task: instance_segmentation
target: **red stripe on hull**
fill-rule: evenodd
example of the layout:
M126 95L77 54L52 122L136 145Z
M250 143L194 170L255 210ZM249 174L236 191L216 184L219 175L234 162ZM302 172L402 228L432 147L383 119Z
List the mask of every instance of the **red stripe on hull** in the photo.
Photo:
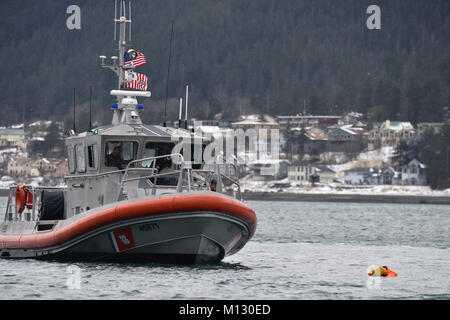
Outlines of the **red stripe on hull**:
M247 222L250 226L250 239L255 232L257 221L256 216L254 211L243 203L236 200L216 195L186 195L142 200L118 205L92 214L62 228L44 233L20 235L0 235L0 242L1 248L8 249L14 249L21 248L25 249L50 247L61 244L102 226L119 221L148 216L156 216L162 214L182 212L208 211L225 213L241 219Z

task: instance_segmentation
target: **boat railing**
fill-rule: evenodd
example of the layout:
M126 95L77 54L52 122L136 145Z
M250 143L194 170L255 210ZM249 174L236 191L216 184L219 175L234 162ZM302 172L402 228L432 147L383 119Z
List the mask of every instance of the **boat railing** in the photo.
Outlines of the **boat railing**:
M158 159L171 158L172 162L181 164L182 167L185 162L183 156L179 153L178 153L149 157L133 160L128 163L126 168L123 171L124 173L120 181L119 188L117 196L117 201L121 200L124 195L124 189L126 183L138 180L144 180L149 186L152 190L152 194L156 194L157 183L157 179L161 177L173 176L182 175L182 170L174 170L169 172L163 173L159 172L159 170L156 165ZM131 172L148 171L151 173L148 175L141 175L129 178ZM150 163L150 167L146 164L144 162Z
M18 209L15 202L16 190L16 186L9 187L9 192L4 221L38 221L40 214L38 204L42 203L41 202L42 191L46 190L47 191L62 191L66 189L65 187L48 187L40 186L24 185L24 186L32 196L33 201L29 205L25 204L24 209L22 213L19 212L19 207Z
M232 195L242 201L241 191L239 181L221 172L217 165L215 170L193 169L190 162L185 161L182 155L177 153L134 160L128 164L121 179L117 196L117 201L123 200L125 193L125 184L139 180L143 180L149 185L152 195L155 195L158 188L173 189L179 192L188 191L211 190L211 181L214 177L218 177L217 192L225 193L223 189L223 180L228 181L231 186L236 186L236 192ZM178 158L177 166L179 166L179 170L172 170L168 172L160 172L156 166L157 159L168 158ZM151 161L152 167L145 169L152 169L148 175L144 175L132 176L132 173L143 169L137 165L146 161L149 162ZM158 178L178 177L176 185L158 185ZM234 167L234 170L237 170L236 165L228 163Z

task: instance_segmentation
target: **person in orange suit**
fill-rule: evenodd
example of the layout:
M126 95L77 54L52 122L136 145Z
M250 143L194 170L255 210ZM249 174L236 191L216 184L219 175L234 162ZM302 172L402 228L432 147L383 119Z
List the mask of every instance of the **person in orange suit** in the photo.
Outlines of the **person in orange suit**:
M370 270L368 274L370 276L393 277L397 277L397 273L392 270L391 270L386 266L376 266Z

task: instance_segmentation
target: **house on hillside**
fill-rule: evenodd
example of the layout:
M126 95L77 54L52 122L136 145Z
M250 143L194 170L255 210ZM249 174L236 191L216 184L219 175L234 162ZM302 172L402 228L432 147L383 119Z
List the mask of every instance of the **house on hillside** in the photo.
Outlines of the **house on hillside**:
M337 125L341 118L340 116L326 115L295 115L293 116L277 116L277 120L280 125L280 130L287 130L293 127L303 128L308 127L320 128L324 129L330 127L328 126Z
M402 175L401 180L403 185L410 185L423 186L427 185L426 178L426 168L424 164L420 163L417 159L413 159L406 165L402 166L401 171Z
M359 128L341 127L328 132L328 152L360 152L363 148L363 130Z
M314 128L309 130L300 136L299 140L302 147L303 153L308 154L319 154L326 151L328 142L328 135L322 130L318 128Z
M270 152L272 148L272 139L271 135L273 129L278 130L280 125L272 118L265 115L263 119L257 118L251 118L236 122L232 122L232 129L234 129L237 135L237 130L242 129L243 133L247 135L245 139L245 152L251 151L254 147L254 150L267 150L267 152ZM279 147L279 140L277 140L275 145L273 146ZM277 139L279 138L277 135Z
M12 177L38 177L40 174L39 169L32 165L33 164L33 160L28 158L14 158L7 162L7 174Z
M410 122L394 121L387 120L379 126L375 126L368 134L369 149L374 149L379 147L390 146L396 146L402 141L406 141L411 139L416 136L416 131L413 126Z
M27 146L24 129L22 128L2 128L4 129L0 129L0 147L17 147L23 149L21 150L26 150Z
M56 165L57 165L54 161L50 161L46 159L34 160L27 158L14 158L8 161L7 168L8 175L14 177L40 177L49 178L53 177L56 170Z

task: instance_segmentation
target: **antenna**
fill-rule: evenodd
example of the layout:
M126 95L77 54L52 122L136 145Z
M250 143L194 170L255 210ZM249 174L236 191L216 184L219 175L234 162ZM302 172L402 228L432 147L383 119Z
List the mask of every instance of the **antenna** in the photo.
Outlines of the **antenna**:
M117 40L116 33L116 28L117 12L117 0L115 0L115 6L114 11L115 9L114 13L115 11L114 22L114 38L115 42Z
M131 28L132 22L131 24L132 19L131 14L131 1L129 1L129 18L130 22L129 27L129 40L131 43Z
M186 87L186 94L185 111L185 129L187 129L188 121L188 98L189 88L187 84Z
M89 131L93 130L92 129L92 86L89 87L90 91L89 108Z
M73 124L72 129L74 133L76 132L75 119L75 88L73 88Z
M174 25L174 21L172 20L171 36L170 41L169 55L168 68L167 74L166 91L165 103L164 110L164 119L163 126L166 127L166 111L167 107L168 91L169 83L170 69L172 50L173 31Z
M183 99L181 98L180 97L179 113L179 119L178 128L181 128L182 120L182 105Z

